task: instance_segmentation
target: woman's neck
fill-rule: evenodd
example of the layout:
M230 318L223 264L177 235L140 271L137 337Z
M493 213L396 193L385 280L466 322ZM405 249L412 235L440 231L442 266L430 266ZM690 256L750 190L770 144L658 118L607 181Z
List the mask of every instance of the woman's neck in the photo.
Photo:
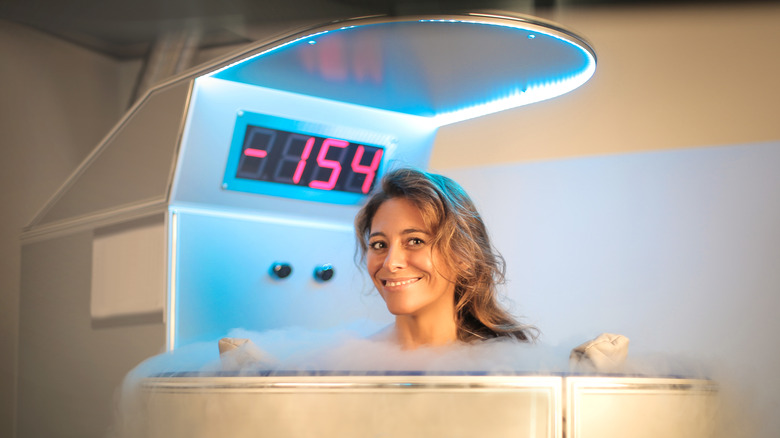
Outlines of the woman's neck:
M457 327L454 318L445 320L429 321L409 315L400 315L396 317L393 329L395 339L403 349L411 350L423 346L441 346L457 341Z

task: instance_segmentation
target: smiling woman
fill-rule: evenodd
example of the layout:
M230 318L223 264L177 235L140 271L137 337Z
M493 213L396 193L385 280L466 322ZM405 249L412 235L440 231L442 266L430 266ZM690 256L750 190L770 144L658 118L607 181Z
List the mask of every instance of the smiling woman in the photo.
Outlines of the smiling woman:
M395 323L379 335L410 349L425 345L443 345L458 341L468 342L507 336L524 342L536 338L537 328L519 323L496 301L496 286L504 280L504 261L491 245L485 225L470 198L457 183L443 176L405 168L388 173L382 180L381 190L373 195L357 215L355 222L359 251L373 282L395 319Z

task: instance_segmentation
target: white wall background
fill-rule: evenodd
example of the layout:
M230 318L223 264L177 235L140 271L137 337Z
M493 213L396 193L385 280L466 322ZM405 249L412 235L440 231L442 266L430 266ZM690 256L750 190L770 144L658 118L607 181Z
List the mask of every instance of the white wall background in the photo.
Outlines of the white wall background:
M571 348L604 332L624 334L631 340L630 351L631 368L644 372L714 378L720 382L725 403L739 407L739 414L725 422L729 432L721 436L776 436L780 423L775 413L780 403L780 382L776 382L776 370L780 369L780 349L775 337L780 330L776 309L780 308L780 186L780 141L760 144L641 153L470 168L449 172L477 201L499 250L507 260L508 294L517 313L523 314L543 331L541 342Z
M443 128L430 166L454 174L462 168L581 156L719 145L736 145L780 140L780 86L775 79L780 76L780 6L770 4L753 6L567 11L549 17L580 32L592 41L600 58L597 73L585 87L559 99ZM0 142L4 156L0 163L0 353L0 436L13 436L16 359L18 324L19 282L19 231L120 116L127 103L137 65L121 63L20 26L0 20ZM733 348L754 329L763 335L745 340L746 349L735 352L730 374L769 404L761 407L763 425L754 436L777 437L780 429L772 413L777 410L777 399L766 395L777 388L769 369L777 367L777 348L770 335L780 329L771 311L776 299L763 283L717 285L711 297L705 295L706 277L690 279L697 293L680 297L680 309L690 309L707 300L713 313L697 313L703 324L670 313L682 326L658 322L671 297L656 302L650 292L682 287L661 276L642 286L645 295L623 294L636 280L630 275L652 263L647 252L634 253L622 260L619 272L587 260L583 254L545 254L546 260L560 260L580 269L568 273L570 281L587 280L595 269L611 281L588 289L595 299L617 298L617 310L647 309L625 327L641 350L663 349L667 339L676 339L672 352L702 338L707 349L723 334ZM696 221L677 223L672 209L668 216L655 216L638 229L599 216L603 206L626 202L627 213L638 214L644 207L634 195L618 191L596 204L582 203L587 213L578 224L606 219L623 235L634 238L639 229L663 232L704 248L677 246L681 253L657 255L688 260L697 251L718 269L727 269L739 254L715 252L722 247L737 251L744 247L736 232L720 241L711 242L704 237L718 235L725 222L716 222L714 230L696 230ZM564 310L550 310L550 291L534 286L532 277L513 280L529 290L527 299L518 300L522 311L535 319L553 339L565 339L568 326L549 324ZM702 180L701 191L711 199L713 212L740 222L739 212L761 213L761 198L742 199L738 192L719 195ZM627 179L640 188L654 172L642 172L644 156L637 155L638 162L622 161L624 175L603 175L588 188L619 187ZM589 187L577 188L575 171L558 190L559 199L574 199ZM743 274L766 273L778 253L770 251L762 264L743 268ZM751 217L744 224L765 226L765 218ZM624 246L606 248L612 258L623 253ZM465 149L479 145L480 156L468 155ZM534 217L520 216L528 221L545 219L543 210ZM597 331L608 328L591 322L587 329ZM767 249L759 235L748 240ZM731 168L732 160L724 156L721 166ZM765 276L766 284L777 284L777 277ZM685 197L676 204L686 212ZM572 294L558 285L557 293ZM741 352L758 353L757 359ZM579 172L593 172L584 165ZM538 241L534 249L547 247ZM674 273L684 277L684 268Z

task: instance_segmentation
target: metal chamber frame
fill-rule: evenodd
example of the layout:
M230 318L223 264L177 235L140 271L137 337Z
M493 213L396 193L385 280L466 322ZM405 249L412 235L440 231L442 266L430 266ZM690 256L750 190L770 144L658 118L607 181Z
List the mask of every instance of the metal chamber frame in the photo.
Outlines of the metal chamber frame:
M279 376L167 377L147 378L140 383L146 408L144 425L147 436L210 436L216 433L238 436L260 435L293 437L308 436L466 437L474 436L571 438L608 437L711 437L714 431L717 408L717 385L709 380L674 378L558 375L412 375L375 373L368 375L325 374L321 375L296 375Z

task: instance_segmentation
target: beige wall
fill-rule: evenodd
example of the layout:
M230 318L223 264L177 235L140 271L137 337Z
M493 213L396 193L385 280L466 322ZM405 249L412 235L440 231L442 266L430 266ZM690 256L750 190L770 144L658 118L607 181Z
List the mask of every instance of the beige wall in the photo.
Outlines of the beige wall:
M780 139L780 81L780 4L749 6L714 6L695 8L596 9L560 11L547 17L585 36L595 48L599 62L594 77L581 88L559 98L442 128L436 142L431 162L433 169L444 169L499 163L677 148L749 143ZM477 156L457 153L472 144L490 144Z
M120 102L119 96L123 94L119 81L122 65L111 59L16 24L0 20L0 129L0 143L3 156L0 163L0 289L0 436L12 437L15 400L15 376L16 372L20 268L19 232L118 119L126 102Z
M585 87L554 100L443 128L438 138L431 165L438 169L565 157L764 141L779 139L780 89L776 79L780 76L780 5L710 7L706 9L598 10L558 12L548 17L584 34L594 45L600 59L595 77ZM119 118L128 98L138 64L124 64L17 25L0 20L0 139L4 155L0 165L0 325L0 436L12 436L18 320L20 256L18 232ZM484 150L480 157L458 155L458 149L485 142L499 146Z

